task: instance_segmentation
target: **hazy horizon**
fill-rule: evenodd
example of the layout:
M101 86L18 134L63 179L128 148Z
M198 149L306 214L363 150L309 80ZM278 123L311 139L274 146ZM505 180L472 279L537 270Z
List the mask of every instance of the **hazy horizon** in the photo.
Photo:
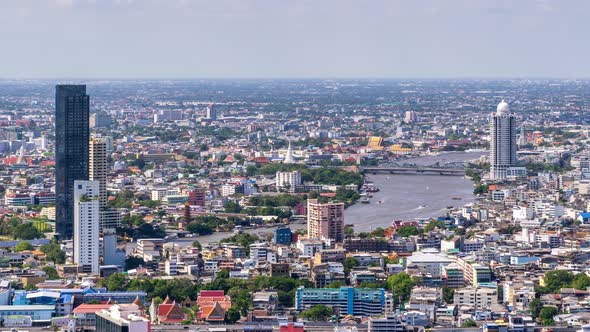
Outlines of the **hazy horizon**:
M10 33L3 36L3 49L0 53L0 79L111 80L318 79L452 80L457 79L507 80L516 79L590 79L589 47L585 41L586 31L590 31L590 20L585 19L590 6L588 1L525 0L519 1L420 0L414 1L380 0L369 1L357 0L294 1L248 0L5 0L0 3L0 29Z

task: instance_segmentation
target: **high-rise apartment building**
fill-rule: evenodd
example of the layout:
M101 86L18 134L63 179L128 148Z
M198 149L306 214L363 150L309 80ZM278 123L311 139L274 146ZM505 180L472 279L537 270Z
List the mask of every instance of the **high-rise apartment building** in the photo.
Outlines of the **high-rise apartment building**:
M494 180L503 180L507 178L510 168L515 167L517 162L516 151L516 130L515 117L514 113L510 113L508 104L503 100L498 104L496 112L491 114L490 121L490 156L491 170L490 177Z
M206 118L212 120L216 120L217 118L217 114L214 103L207 106L206 111Z
M124 250L117 247L117 236L115 228L103 228L101 232L102 232L102 251L103 265L116 265L125 268L125 260L126 254Z
M341 242L344 240L344 203L321 203L316 199L308 199L308 237L312 239L329 239Z
M55 102L56 144L55 154L56 160L56 231L61 239L72 239L74 220L74 180L88 180L89 148L89 97L86 93L86 85L57 85Z
M74 263L78 265L84 273L99 274L99 261L100 253L99 240L100 232L99 227L100 209L99 204L100 196L99 183L96 181L88 181L76 180L74 183L74 232L73 236L74 258Z
M197 188L189 192L189 196L188 201L191 206L203 206L205 205L206 195L205 191L203 189ZM152 195L153 197L153 192Z
M106 140L99 137L94 137L90 139L89 152L89 180L99 182L100 198L100 206L101 210L107 208L107 192L106 188L107 182L107 163Z
M112 120L110 115L102 113L94 113L90 116L89 120L89 124L90 128L94 128L105 127L107 128L111 126L111 124Z
M406 111L405 113L404 122L407 123L413 123L418 121L418 117L416 112L414 111Z
M301 174L299 171L285 172L278 171L280 172L276 172L275 185L277 190L286 189L290 192L295 192L297 187L300 186L302 181Z

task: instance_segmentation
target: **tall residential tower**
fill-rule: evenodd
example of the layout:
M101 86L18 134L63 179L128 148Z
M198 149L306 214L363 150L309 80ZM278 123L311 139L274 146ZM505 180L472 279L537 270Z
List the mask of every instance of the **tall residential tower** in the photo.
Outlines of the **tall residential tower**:
M321 203L316 199L308 199L308 237L314 239L330 239L340 242L344 240L344 203Z
M100 212L99 203L100 199L99 194L99 181L86 181L76 180L74 183L74 229L73 240L74 254L73 252L74 263L80 267L84 273L98 274L100 262L99 239L100 235L99 224Z
M107 182L107 157L106 140L101 137L93 137L90 139L89 152L89 180L97 181L99 183L100 195L100 205L101 211L107 207L107 192L106 188Z
M214 104L209 104L206 109L206 118L210 120L217 120L217 112Z
M491 114L490 121L490 157L491 171L490 176L492 180L503 180L507 178L510 169L516 166L517 159L516 154L516 130L515 117L514 113L510 113L508 104L503 100L498 104L496 112Z
M86 93L86 85L57 85L55 105L56 143L55 155L56 161L56 231L61 239L71 239L73 234L74 216L74 180L88 180L89 148L89 97Z

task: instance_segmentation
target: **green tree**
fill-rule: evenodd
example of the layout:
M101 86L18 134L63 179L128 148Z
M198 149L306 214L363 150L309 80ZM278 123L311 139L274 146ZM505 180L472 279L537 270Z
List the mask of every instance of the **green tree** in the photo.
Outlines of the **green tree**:
M449 304L453 303L454 299L454 289L446 287L444 287L442 288L443 296L443 300L448 304Z
M216 278L221 279L228 279L230 274L229 275L229 270L225 269L220 269L216 274Z
M205 224L203 224L199 222L192 222L187 225L187 230L192 233L194 234L203 235L208 235L213 233L213 229L209 226Z
M336 190L336 195L334 196L334 200L345 203L346 207L352 204L356 201L361 197L359 193L355 190L346 189L342 188L340 188Z
M228 201L225 206L225 212L228 213L239 213L241 212L241 208L239 204L237 202L233 201Z
M545 286L549 291L554 293L559 291L562 288L566 288L570 286L574 278L574 276L571 272L562 270L553 270L555 271L550 271L545 274L544 279Z
M466 319L461 325L462 328L466 328L477 327L477 323L474 320L470 319Z
M558 309L554 307L543 307L540 312L539 317L541 320L541 324L544 326L549 326L554 325L555 321L554 323L553 317L559 313Z
M14 228L13 233L13 238L16 239L29 240L36 239L44 237L43 233L41 232L36 228L35 228L33 223L21 223Z
M56 264L64 264L66 256L65 253L57 242L54 241L49 244L43 245L39 249L45 254L46 254L48 260L53 262Z
M140 226L143 224L144 224L144 220L142 216L141 215L137 215L131 216L132 215L127 215L123 217L122 222L123 225L127 225Z
M586 273L582 272L582 273L577 274L574 278L571 285L572 287L578 290L586 290L590 285L590 278Z
M233 306L227 310L225 318L225 322L229 324L233 324L237 322L241 317L239 309L238 309Z
M140 266L145 266L145 262L142 257L130 256L125 259L125 269L126 271L134 269Z
M108 203L109 208L110 207L117 208L125 208L129 209L131 208L133 204L134 192L130 190L125 190L120 192L116 195L114 200L110 200Z
M15 251L19 252L27 250L32 250L34 249L33 245L26 241L21 241L23 242L19 242L15 247Z
M316 321L325 321L330 317L332 316L333 312L332 308L326 306L321 304L320 304L312 306L310 309L303 311L300 315L300 317L305 318L309 320Z
M543 306L540 300L541 299L535 298L529 303L528 310L530 313L532 317L536 319L539 315Z
M344 262L344 270L346 274L349 274L351 270L355 267L359 266L361 264L353 257L347 257Z
M475 196L476 195L483 194L488 192L488 188L489 188L487 184L484 184L478 183L475 187L473 192Z
M378 227L369 234L373 237L384 237L384 233L385 231L383 228L379 227Z
M402 272L388 277L387 282L388 288L393 292L394 296L394 301L397 303L404 303L410 298L411 292L414 286L414 282L410 276L406 272Z
M58 273L55 268L54 268L50 266L44 266L42 269L42 270L46 275L47 279L51 280L58 279L59 279L59 277Z
M126 276L122 273L114 273L108 277L106 282L106 286L109 291L122 291L126 290L127 284L127 280Z
M350 238L354 236L354 229L352 225L345 225L344 228L344 234L346 238Z
M246 252L249 252L249 246L254 243L260 240L260 239L257 235L246 233L240 233L242 234L237 234L227 238L222 239L219 243L234 243L238 244L243 247L244 247Z
M199 249L197 250L202 250L202 246L200 242L197 240L196 240L192 242L192 247Z
M417 235L420 233L419 229L415 226L410 225L406 225L399 228L396 233L401 237L407 237L415 235Z
M424 231L426 232L430 232L437 228L441 229L445 229L445 225L442 221L436 220L432 220L424 227Z

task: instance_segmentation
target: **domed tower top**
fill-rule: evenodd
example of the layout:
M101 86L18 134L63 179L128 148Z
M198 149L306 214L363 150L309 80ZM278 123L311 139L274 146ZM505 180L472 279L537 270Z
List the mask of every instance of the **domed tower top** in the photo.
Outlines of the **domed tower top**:
M505 115L509 113L509 105L503 99L498 105L496 114L499 115Z

